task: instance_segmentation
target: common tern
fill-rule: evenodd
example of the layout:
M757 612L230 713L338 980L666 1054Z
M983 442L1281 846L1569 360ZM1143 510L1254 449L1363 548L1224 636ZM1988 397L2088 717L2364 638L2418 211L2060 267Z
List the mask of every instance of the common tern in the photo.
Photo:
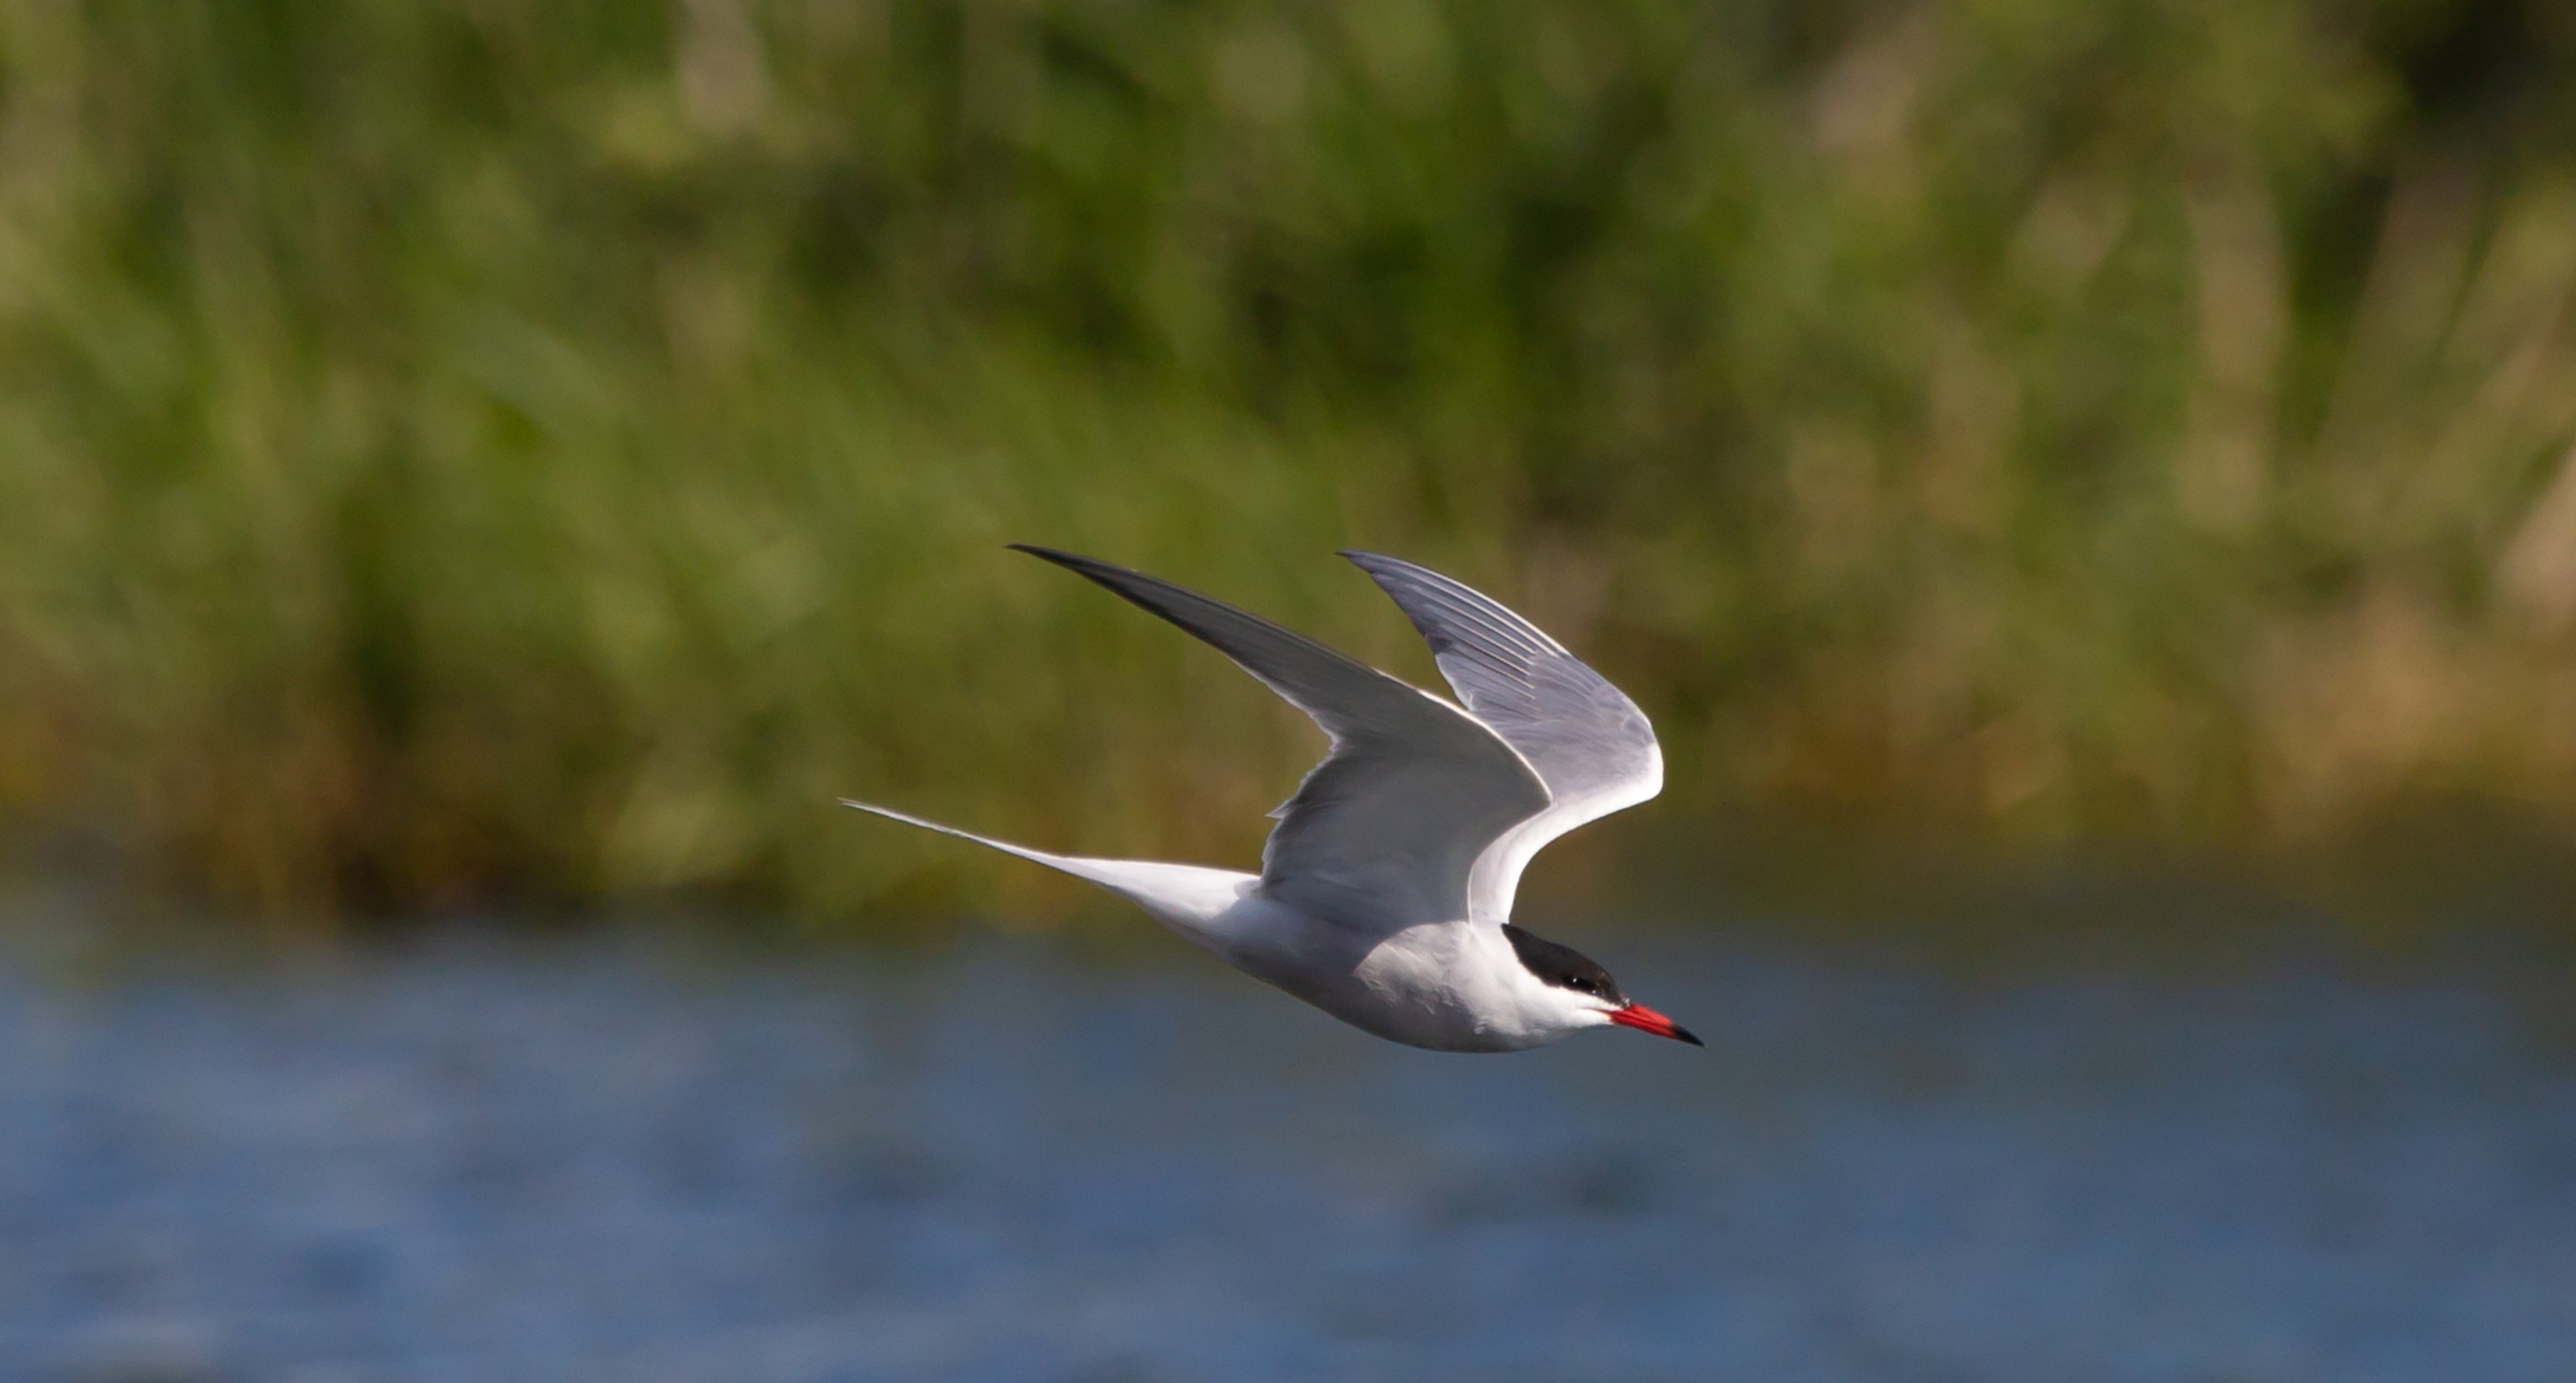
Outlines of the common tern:
M1648 720L1624 694L1529 622L1468 586L1392 556L1343 552L1389 595L1426 638L1457 702L1423 691L1258 616L1151 576L1062 551L1014 543L1014 548L1077 572L1211 645L1321 726L1332 747L1274 816L1259 875L1187 864L1054 855L851 799L845 805L992 848L1089 881L1130 899L1173 931L1233 966L1369 1033L1404 1044L1443 1051L1502 1052L1534 1048L1584 1029L1616 1025L1703 1046L1665 1015L1631 1000L1600 964L1509 923L1518 880L1530 858L1551 840L1593 819L1652 798L1662 787L1662 755Z

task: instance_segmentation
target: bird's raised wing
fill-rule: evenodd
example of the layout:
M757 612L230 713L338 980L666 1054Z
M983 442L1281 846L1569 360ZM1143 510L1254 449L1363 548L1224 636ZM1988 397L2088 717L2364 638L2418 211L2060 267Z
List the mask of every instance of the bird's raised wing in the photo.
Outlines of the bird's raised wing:
M1273 815L1278 821L1265 848L1261 888L1268 895L1315 916L1370 930L1390 931L1416 923L1458 921L1470 917L1470 877L1498 838L1550 808L1551 798L1538 773L1496 731L1459 708L1259 617L1164 581L1089 558L1027 545L1015 548L1073 570L1218 649L1321 726L1333 742L1329 753Z
M1580 825L1656 796L1662 784L1662 755L1650 723L1630 699L1527 620L1462 583L1400 559L1348 550L1341 554L1364 570L1400 607L1429 643L1438 666L1468 711L1517 751L1539 776L1552 799L1549 808L1508 830L1477 864L1471 886L1471 915L1498 923L1508 917L1520 874L1539 848Z

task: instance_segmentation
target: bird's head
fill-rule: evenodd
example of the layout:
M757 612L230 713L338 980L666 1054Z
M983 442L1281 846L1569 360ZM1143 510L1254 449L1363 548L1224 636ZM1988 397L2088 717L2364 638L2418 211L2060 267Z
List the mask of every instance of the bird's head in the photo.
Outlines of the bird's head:
M1703 1047L1701 1040L1662 1014L1627 998L1605 968L1569 947L1539 937L1507 923L1502 928L1521 963L1543 988L1544 1002L1559 1011L1556 1016L1569 1028L1614 1024Z

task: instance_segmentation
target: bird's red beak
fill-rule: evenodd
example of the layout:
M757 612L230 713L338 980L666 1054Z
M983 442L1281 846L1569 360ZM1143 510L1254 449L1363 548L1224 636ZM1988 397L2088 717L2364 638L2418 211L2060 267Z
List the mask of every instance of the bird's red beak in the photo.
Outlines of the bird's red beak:
M1700 1039L1661 1013L1631 1001L1622 1008L1610 1012L1609 1017L1613 1023L1633 1028L1657 1036L1685 1042L1698 1047L1705 1045Z

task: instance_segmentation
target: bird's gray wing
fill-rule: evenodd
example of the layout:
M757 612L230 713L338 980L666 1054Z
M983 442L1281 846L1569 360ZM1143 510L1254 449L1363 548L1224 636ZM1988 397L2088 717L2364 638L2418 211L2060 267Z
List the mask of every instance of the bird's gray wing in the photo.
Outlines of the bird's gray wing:
M1549 808L1501 836L1476 868L1471 895L1475 917L1499 922L1507 918L1521 871L1538 850L1558 836L1599 817L1650 799L1661 790L1663 769L1659 744L1646 717L1629 698L1526 619L1464 584L1409 562L1375 553L1342 552L1381 586L1423 634L1441 671L1468 711L1514 748L1539 776L1552 798Z
M1261 887L1267 895L1314 915L1369 930L1390 931L1416 923L1462 921L1470 916L1470 876L1496 839L1551 807L1550 795L1532 766L1492 729L1460 708L1252 614L1165 581L1089 558L1032 546L1014 547L1077 572L1213 646L1312 719L1329 735L1332 749L1281 808L1265 850Z

